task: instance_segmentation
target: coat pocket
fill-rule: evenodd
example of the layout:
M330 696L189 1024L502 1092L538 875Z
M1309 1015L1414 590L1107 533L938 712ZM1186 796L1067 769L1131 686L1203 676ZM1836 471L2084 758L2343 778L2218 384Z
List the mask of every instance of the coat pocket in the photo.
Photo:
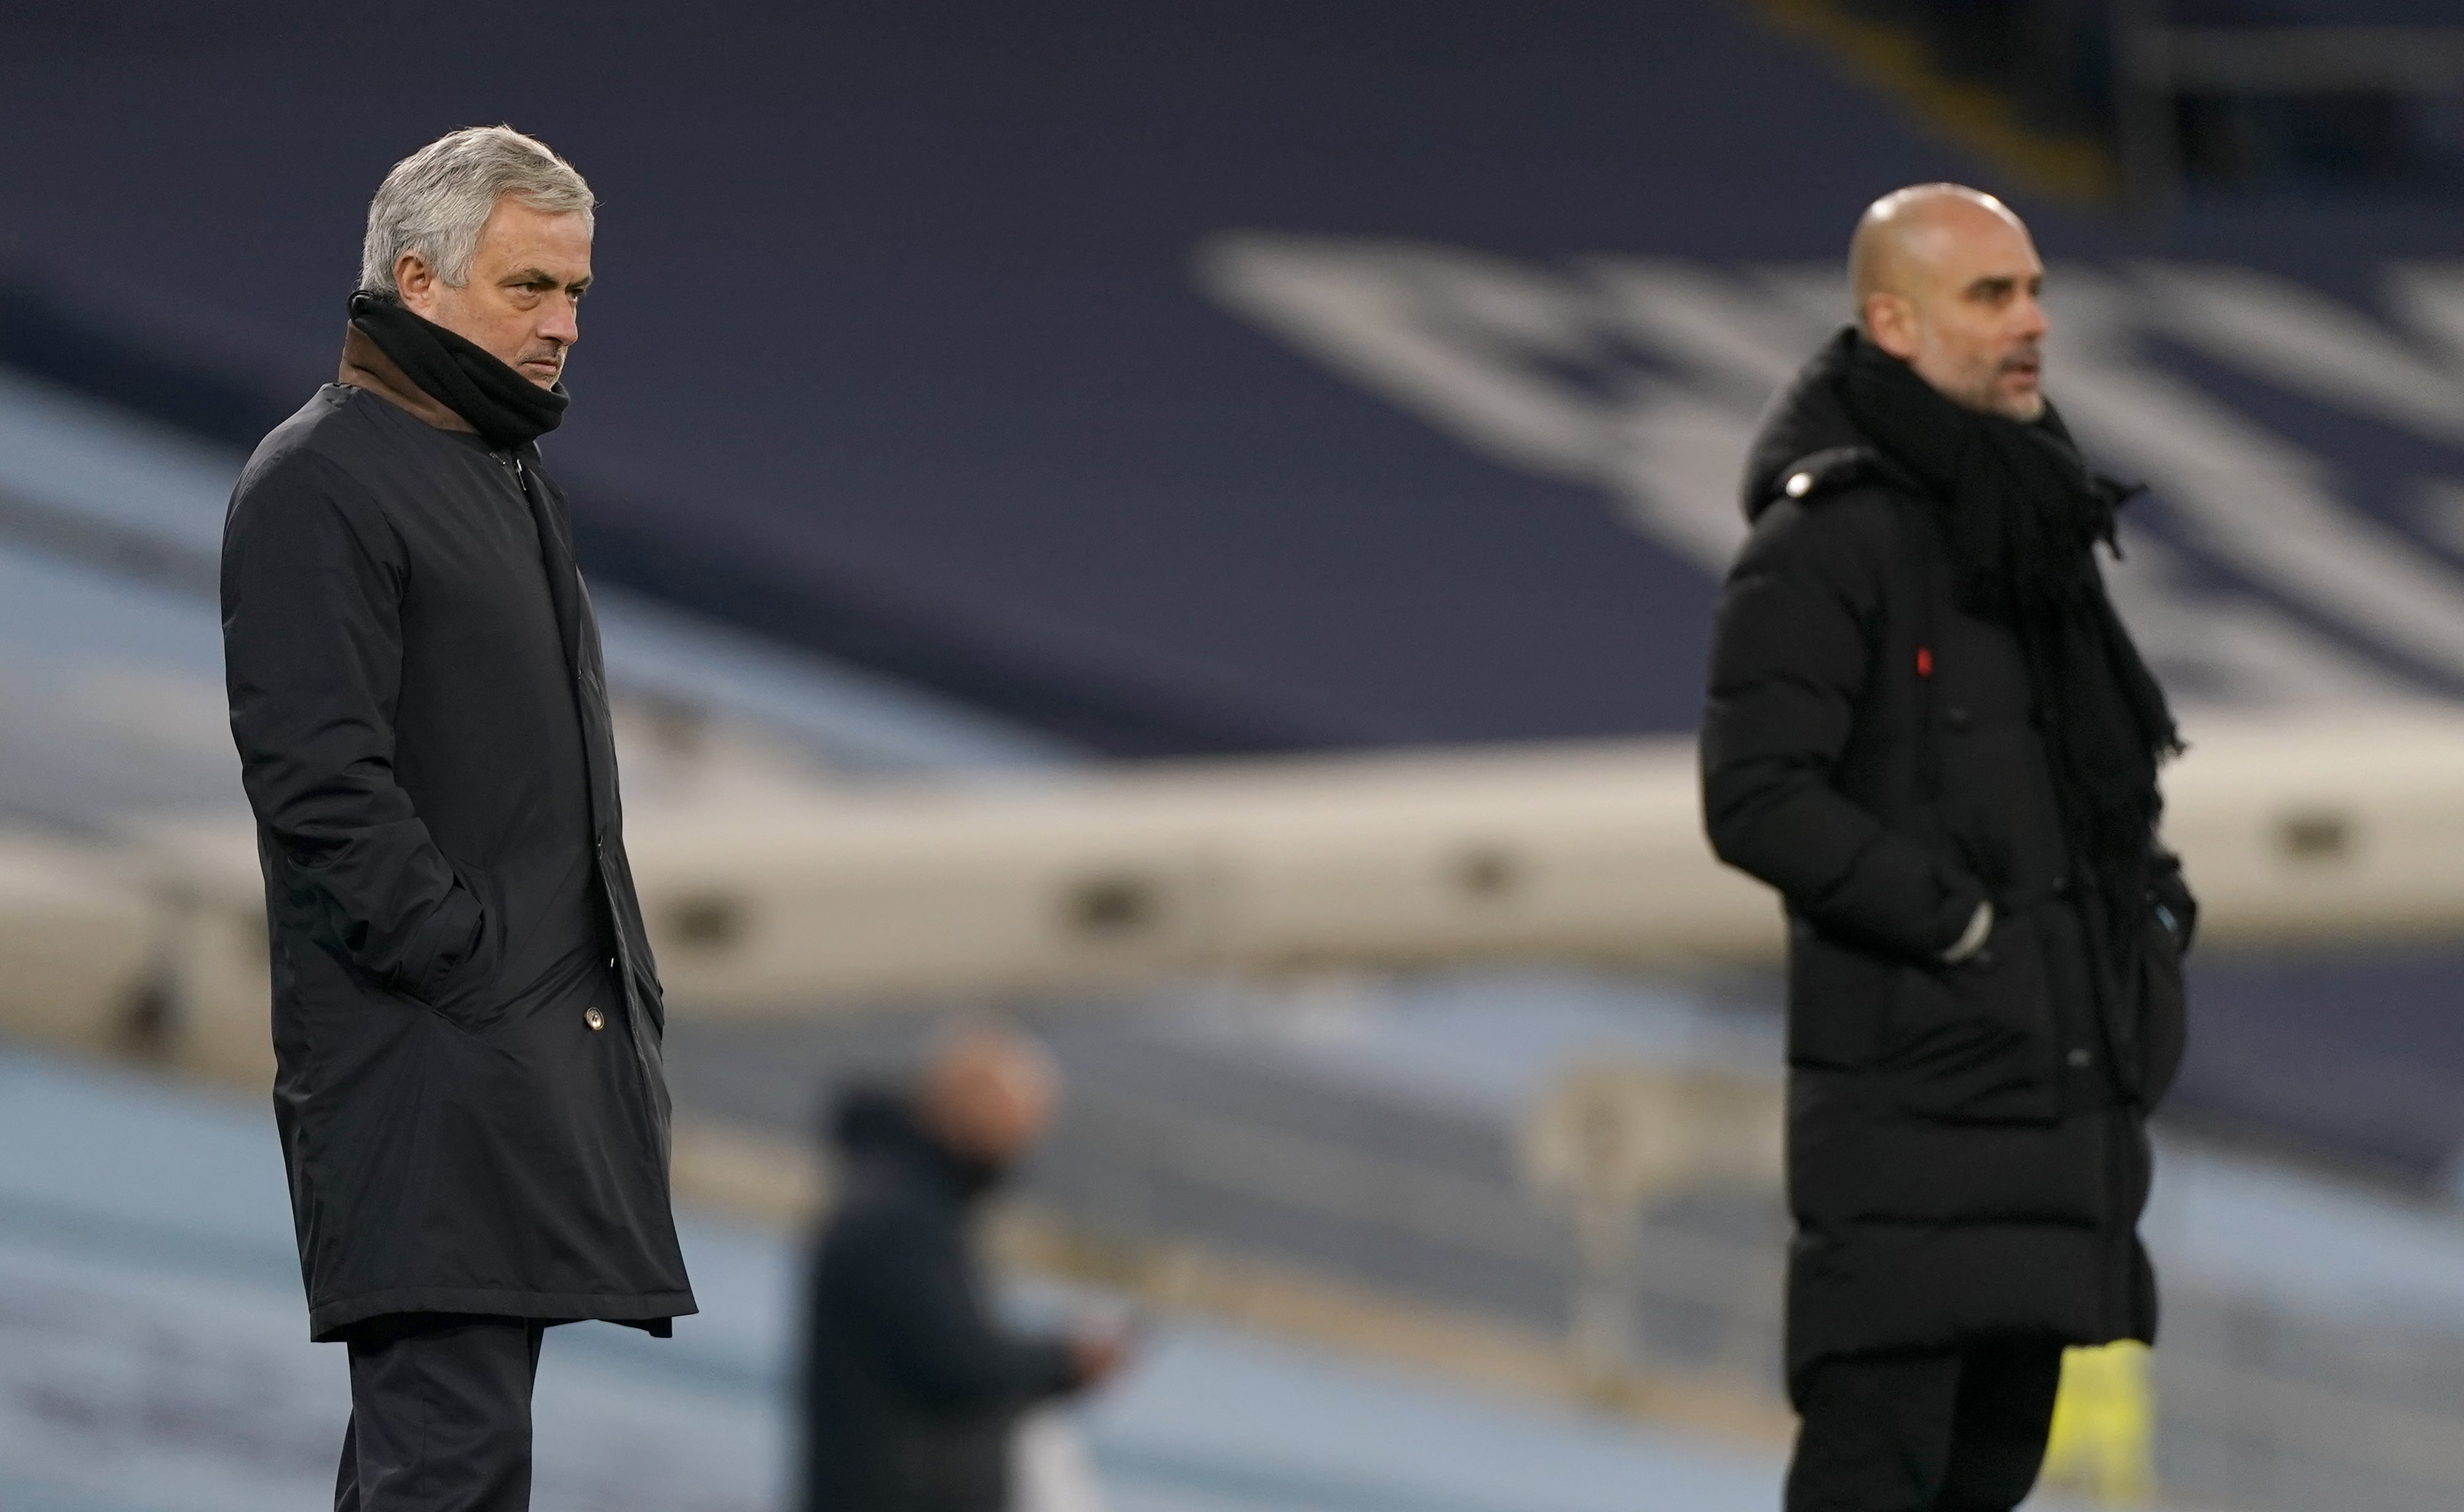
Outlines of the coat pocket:
M500 890L487 874L474 869L463 872L460 879L479 905L481 924L471 951L413 997L455 1027L469 1033L484 1033L503 1018L508 1002L502 980L508 953L506 913Z
M1903 967L1884 1024L1878 1061L1903 1111L1921 1117L1995 1122L2052 1122L2059 1112L2051 991L2041 940L2034 918L2024 912L1997 920L1985 949L1960 965Z
M2135 976L2132 1053L2127 1067L2139 1106L2150 1110L2162 1101L2173 1084L2187 1049L2188 1029L2187 994L2183 961L2177 936L2151 913L2143 934Z
M1792 919L1790 936L1788 1054L1791 1065L1815 1069L1862 1069L1874 1063L1881 1027L1889 1007L1899 968L1892 962L1833 941L1802 919Z

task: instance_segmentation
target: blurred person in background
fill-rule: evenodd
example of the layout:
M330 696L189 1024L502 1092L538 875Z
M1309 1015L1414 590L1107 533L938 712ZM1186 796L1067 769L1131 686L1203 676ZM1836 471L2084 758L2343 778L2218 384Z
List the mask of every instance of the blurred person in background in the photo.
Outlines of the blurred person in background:
M671 1215L660 993L626 860L599 634L572 556L569 508L535 446L567 405L560 379L590 273L594 199L582 178L543 144L500 126L454 132L397 164L372 200L338 378L262 442L240 477L226 522L221 589L231 723L259 832L274 961L275 1109L290 1179L313 1338L347 1344L352 1403L335 1498L343 1512L517 1512L530 1501L532 1387L545 1326L599 1318L667 1335L671 1318L695 1311Z
M2040 1468L2065 1346L2154 1339L2156 1284L2136 1229L2151 1179L2145 1120L2168 1086L2186 1041L2181 962L2195 913L2176 863L2157 844L2159 764L2179 746L2165 699L2109 603L2094 556L2128 490L2091 473L2041 390L2042 268L2024 225L1990 195L1941 184L1897 191L1868 208L1851 245L1857 322L1827 343L1777 402L1750 452L1743 500L1753 528L1720 599L1701 748L1706 828L1719 856L1778 888L1789 912L1789 1196L1796 1227L1788 1281L1788 1385L1802 1420L1786 1493L1790 1512L2013 1508Z
M1056 1072L1042 1046L1013 1029L975 1022L939 1041L912 1086L853 1088L838 1104L832 1133L840 1151L841 1197L821 1232L809 1286L803 1407L805 1512L1008 1512L1016 1503L1011 1468L1020 1419L1036 1405L1096 1386L1123 1364L1127 1337L1116 1327L1044 1336L1015 1332L999 1320L989 1282L973 1252L969 1227L979 1206L1043 1138L1059 1091Z

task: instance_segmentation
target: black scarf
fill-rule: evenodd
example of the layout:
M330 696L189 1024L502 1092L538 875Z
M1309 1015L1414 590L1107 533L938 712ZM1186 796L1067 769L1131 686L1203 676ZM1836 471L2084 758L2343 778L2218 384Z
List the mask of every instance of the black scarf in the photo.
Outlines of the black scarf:
M2155 826L2161 811L2157 767L2183 748L2164 696L2112 607L2091 550L2100 540L2115 552L2115 511L2133 490L2092 474L2051 405L2035 424L1969 410L1943 396L1903 362L1858 337L1840 388L1852 419L1888 460L1913 476L1938 510L1965 610L2011 627L2027 666L2039 731L2071 848L2100 888L2119 951L2135 957L2155 875Z
M350 323L373 340L419 388L463 417L492 449L517 449L558 427L570 399L561 383L543 389L473 342L414 314L394 301L363 292L350 296Z

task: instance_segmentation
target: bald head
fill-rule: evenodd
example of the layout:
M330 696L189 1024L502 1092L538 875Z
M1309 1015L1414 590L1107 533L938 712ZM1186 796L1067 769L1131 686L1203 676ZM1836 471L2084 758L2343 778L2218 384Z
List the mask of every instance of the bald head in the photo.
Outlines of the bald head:
M918 1089L919 1113L937 1139L954 1151L999 1167L1014 1163L1038 1142L1049 1122L1059 1093L1059 1080L1049 1056L1036 1041L1016 1030L993 1023L976 1022L960 1026L936 1042L924 1067Z
M1861 320L1871 296L1879 293L1907 296L1925 288L1962 241L2013 232L2023 243L2028 235L2023 225L2006 206L1991 195L1956 184L1931 184L1902 188L1872 203L1860 218L1850 245L1850 275Z
M1850 278L1861 329L1880 348L1906 362L1936 389L1967 407L2026 421L2041 414L2041 342L2047 327L2038 300L2044 272L2024 224L1994 197L1961 186L1936 183L1901 189L1875 202L1859 220L1850 249Z

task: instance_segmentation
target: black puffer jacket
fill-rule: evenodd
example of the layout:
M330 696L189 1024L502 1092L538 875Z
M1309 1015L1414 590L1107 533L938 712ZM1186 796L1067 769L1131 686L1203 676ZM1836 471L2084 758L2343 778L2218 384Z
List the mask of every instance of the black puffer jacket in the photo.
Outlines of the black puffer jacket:
M1061 1341L1014 1334L998 1321L970 1251L968 1218L995 1174L951 1154L918 1125L903 1097L860 1089L843 1103L833 1130L844 1158L842 1195L821 1237L810 1283L804 1388L805 1512L1007 1512L1011 1435L1023 1410L1080 1385L1071 1350Z
M1796 381L1767 420L1749 461L1744 502L1754 526L1721 600L1701 748L1706 828L1720 857L1777 887L1789 913L1790 1198L1798 1228L1788 1288L1791 1380L1811 1361L1839 1351L1945 1346L1985 1334L2026 1331L2081 1344L2154 1335L2154 1279L2135 1231L2150 1181L2145 1117L2168 1085L2184 1041L2178 939L2161 921L2189 914L2175 870L2164 871L2170 909L2147 909L2144 950L2115 950L2068 853L2025 666L2009 628L1962 612L1934 511L1852 425L1836 390L1852 337L1842 334ZM1997 919L1985 950L1959 966L1940 964L1983 900Z

